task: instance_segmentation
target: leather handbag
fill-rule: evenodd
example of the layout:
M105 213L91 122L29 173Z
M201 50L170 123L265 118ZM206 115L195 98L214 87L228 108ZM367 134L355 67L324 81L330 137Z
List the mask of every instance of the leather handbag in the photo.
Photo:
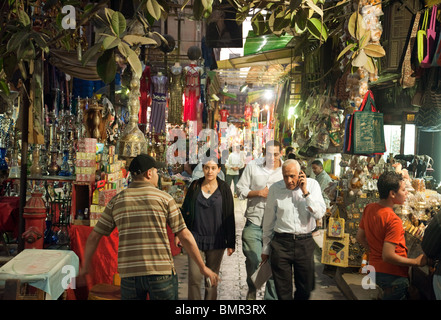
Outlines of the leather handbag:
M426 54L427 38L427 30L428 16L429 12L427 8L424 13L424 16L421 28L418 30L417 35L417 45L418 53L417 51L418 62L421 64Z
M421 63L421 67L424 68L430 68L432 65L432 60L435 49L434 47L435 45L436 32L435 27L437 16L437 7L435 4L432 9L430 24L426 34L426 54L422 62Z

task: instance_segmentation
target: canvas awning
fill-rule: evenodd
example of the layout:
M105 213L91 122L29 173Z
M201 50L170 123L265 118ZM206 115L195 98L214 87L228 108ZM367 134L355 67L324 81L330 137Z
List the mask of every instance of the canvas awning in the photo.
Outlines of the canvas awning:
M240 57L224 60L217 61L218 69L237 69L250 67L257 66L267 66L275 64L281 64L279 65L289 64L292 62L298 64L300 57L292 57L293 52L292 48L284 48L282 49L272 50Z

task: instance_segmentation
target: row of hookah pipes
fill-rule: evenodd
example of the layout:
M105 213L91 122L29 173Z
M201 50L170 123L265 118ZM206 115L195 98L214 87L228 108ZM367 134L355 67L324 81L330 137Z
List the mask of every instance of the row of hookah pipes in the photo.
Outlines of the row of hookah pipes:
M45 142L41 147L41 161L33 161L33 165L37 165L41 163L40 170L33 170L30 167L30 175L71 176L75 174L75 168L76 142L85 135L85 129L83 123L83 110L79 108L80 102L80 98L77 99L77 112L75 112L72 96L71 94L66 104L67 96L59 89L55 89L54 108L51 110L45 105ZM38 146L34 146L33 157L34 155L38 158ZM57 164L60 154L62 155L62 161L61 165Z

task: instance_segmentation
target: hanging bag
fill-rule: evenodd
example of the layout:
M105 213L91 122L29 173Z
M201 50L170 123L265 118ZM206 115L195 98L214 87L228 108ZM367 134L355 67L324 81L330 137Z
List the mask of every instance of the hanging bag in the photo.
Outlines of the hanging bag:
M332 265L340 267L348 267L349 259L349 234L345 233L343 238L334 238L328 237L327 233L323 233L323 244L321 262L323 264Z
M419 24L421 15L422 14L418 11L415 15L414 21L409 40L408 41L405 56L403 62L402 68L402 72L400 82L403 88L409 88L414 86L416 81L415 76L412 76L413 73L411 57L412 55L412 49L414 46L417 34Z
M429 13L428 9L426 9L424 15L423 22L421 27L419 31L418 29L417 36L418 62L421 64L426 54L427 38L427 29L428 13Z
M328 231L327 232L329 237L342 238L344 238L345 224L345 219L341 218L339 214L339 209L337 208L334 216L329 217L328 227Z
M372 91L368 90L358 111L355 111L349 121L349 137L346 149L346 153L365 155L381 154L386 151L384 133L384 123L383 114L377 111Z
M432 65L432 61L433 55L435 50L434 50L436 34L435 26L437 17L437 7L435 4L432 9L430 24L426 34L426 55L425 55L423 60L421 63L421 67L424 68L430 68Z

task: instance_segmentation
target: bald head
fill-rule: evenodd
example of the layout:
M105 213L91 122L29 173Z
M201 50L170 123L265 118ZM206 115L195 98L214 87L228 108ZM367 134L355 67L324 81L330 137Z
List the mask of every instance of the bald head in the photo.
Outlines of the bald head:
M292 159L288 159L283 163L282 168L282 172L284 181L287 189L293 190L297 187L299 179L299 174L301 170L301 167L297 160Z

